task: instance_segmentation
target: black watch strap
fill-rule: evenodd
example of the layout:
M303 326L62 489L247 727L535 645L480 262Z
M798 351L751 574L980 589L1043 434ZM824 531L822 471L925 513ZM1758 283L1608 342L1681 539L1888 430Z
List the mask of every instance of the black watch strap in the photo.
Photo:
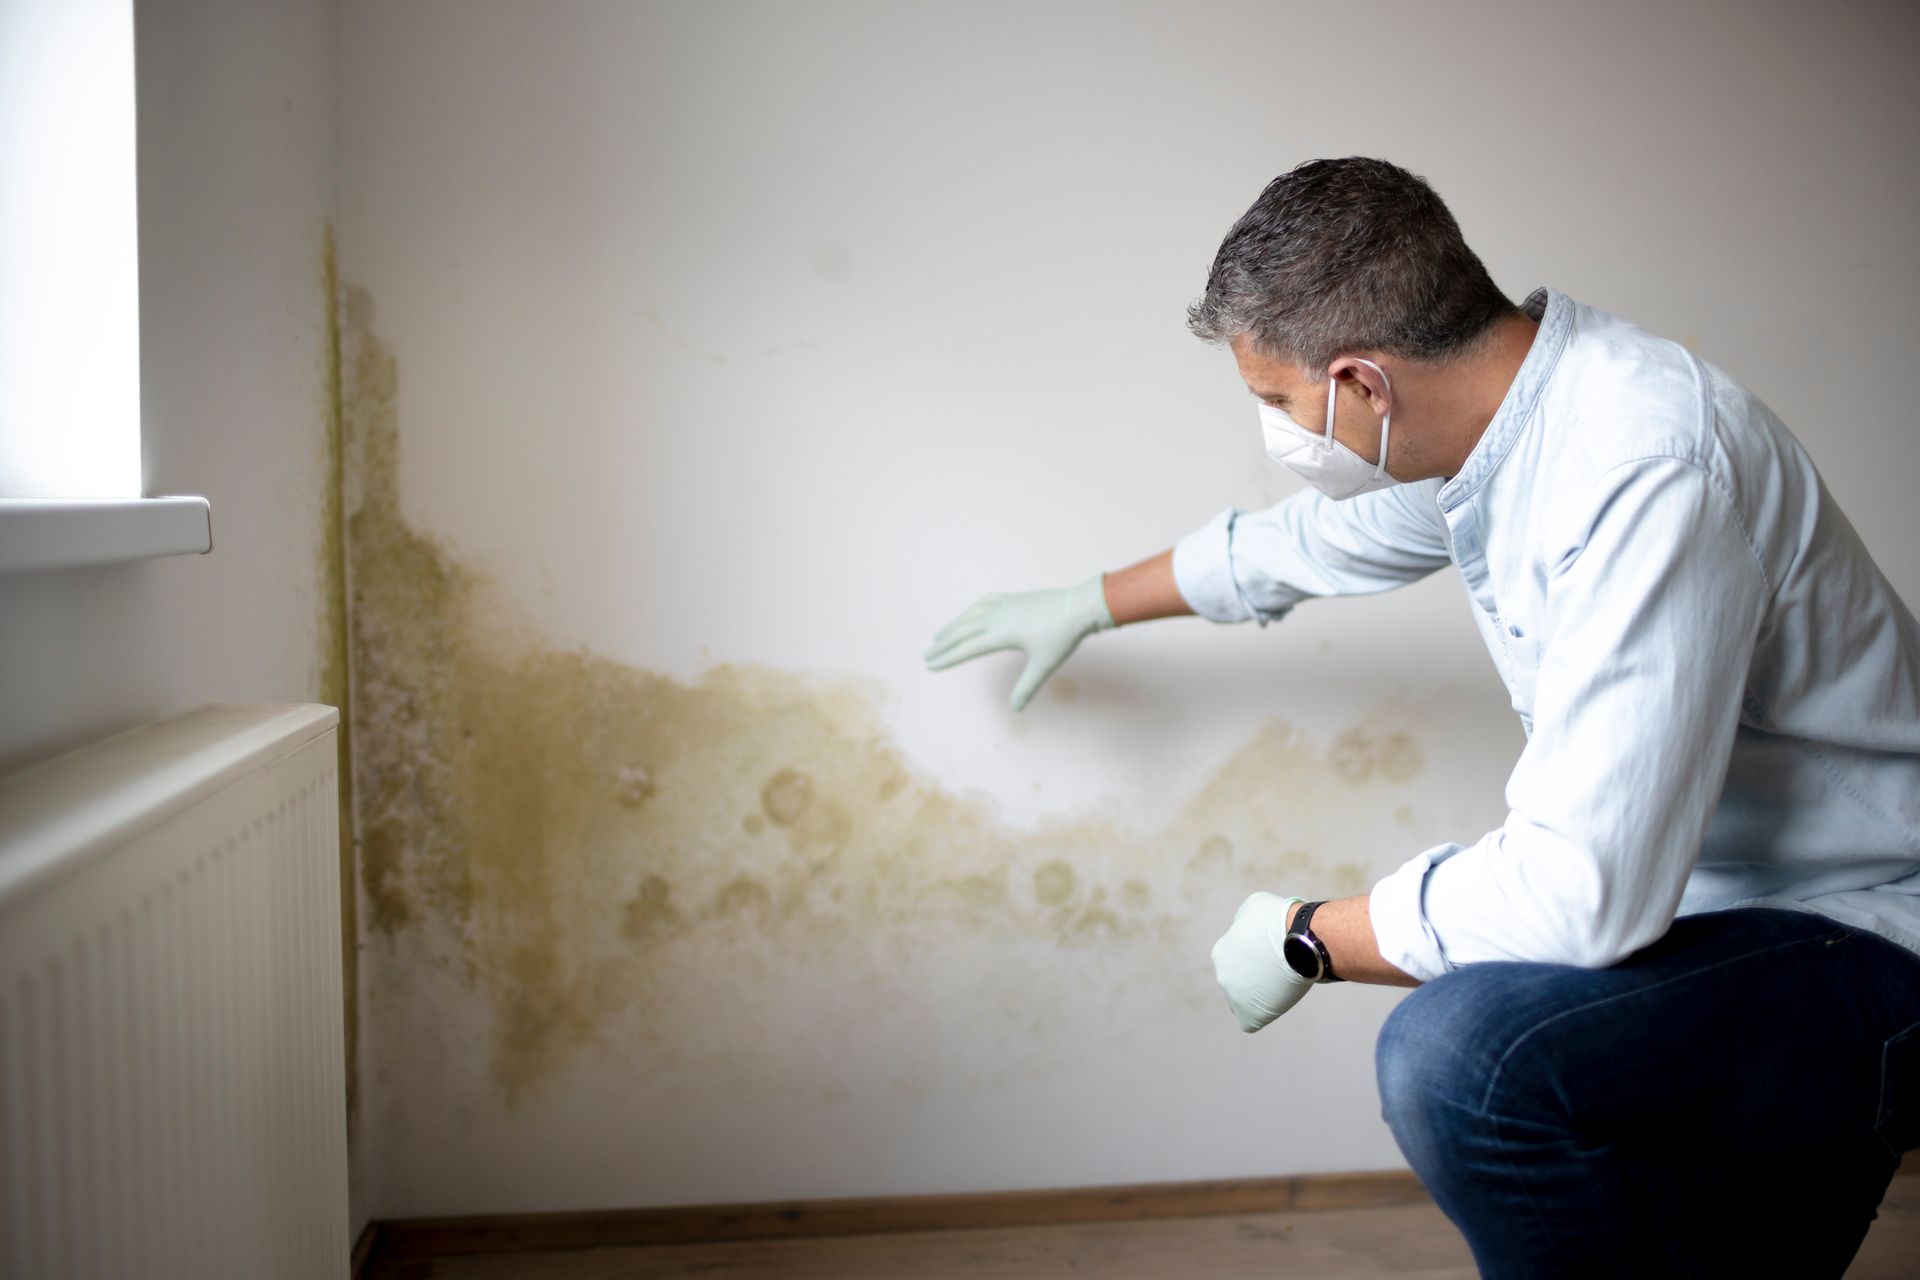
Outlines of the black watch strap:
M1334 973L1330 954L1324 943L1311 931L1311 919L1318 907L1324 904L1324 900L1301 903L1288 930L1288 936L1300 938L1317 955L1319 963L1319 975L1312 980L1323 983L1346 980Z

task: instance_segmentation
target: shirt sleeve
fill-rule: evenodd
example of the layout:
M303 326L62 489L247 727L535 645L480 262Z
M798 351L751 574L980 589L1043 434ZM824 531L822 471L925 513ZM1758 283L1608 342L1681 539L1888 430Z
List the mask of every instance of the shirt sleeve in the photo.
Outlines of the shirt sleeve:
M1369 910L1381 956L1422 982L1469 963L1516 959L1606 968L1663 936L1673 919L1726 776L1752 652L1769 589L1730 499L1703 469L1685 460L1661 456L1625 463L1609 471L1588 502L1579 504L1548 569L1546 639L1535 682L1533 732L1508 782L1506 822L1471 846L1444 844L1416 856L1371 889Z
M1374 490L1337 503L1310 486L1267 509L1250 511L1231 506L1174 544L1172 564L1176 585L1194 612L1217 623L1238 623L1254 617L1263 627L1308 597L1375 593L1412 582L1451 562L1450 538L1434 499L1439 481L1425 481Z

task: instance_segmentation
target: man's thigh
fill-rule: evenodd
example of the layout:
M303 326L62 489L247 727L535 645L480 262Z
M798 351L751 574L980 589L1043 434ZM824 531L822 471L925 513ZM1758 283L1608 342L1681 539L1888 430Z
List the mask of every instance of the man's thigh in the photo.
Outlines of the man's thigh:
M1808 912L1743 908L1678 918L1662 939L1609 968L1498 962L1464 967L1422 986L1397 1005L1381 1035L1384 1060L1405 1040L1410 1060L1381 1068L1427 1075L1427 1085L1481 1111L1561 1120L1570 1130L1624 1142L1683 1140L1692 1148L1705 1141L1718 1156L1777 1150L1794 1137L1870 1133L1875 1124L1884 1040L1920 1017L1920 959L1883 940Z
M1605 1227L1660 1244L1670 1259L1722 1256L1774 1212L1788 1212L1809 1242L1832 1241L1849 1257L1894 1164L1882 1121L1882 1056L1889 1037L1920 1019L1920 958L1877 937L1807 912L1743 908L1678 918L1663 939L1605 970L1548 964L1491 963L1460 968L1417 989L1397 1006L1380 1035L1379 1062L1383 1107L1409 1158L1471 1238L1506 1227L1523 1208L1547 1257L1557 1242L1589 1239Z

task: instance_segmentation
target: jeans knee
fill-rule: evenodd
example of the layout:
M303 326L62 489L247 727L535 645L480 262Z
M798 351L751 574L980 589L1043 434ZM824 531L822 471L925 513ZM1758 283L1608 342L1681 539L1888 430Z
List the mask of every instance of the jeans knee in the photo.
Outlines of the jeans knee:
M1375 1045L1375 1067L1383 1120L1399 1135L1428 1096L1434 1073L1433 1038L1428 1029L1431 1019L1432 994L1438 987L1437 979L1415 989L1395 1006L1383 1023Z
M1437 1106L1479 1110L1514 1028L1512 986L1520 966L1492 962L1454 970L1413 990L1388 1014L1376 1042L1376 1072L1383 1118L1396 1133L1417 1125L1424 1114Z

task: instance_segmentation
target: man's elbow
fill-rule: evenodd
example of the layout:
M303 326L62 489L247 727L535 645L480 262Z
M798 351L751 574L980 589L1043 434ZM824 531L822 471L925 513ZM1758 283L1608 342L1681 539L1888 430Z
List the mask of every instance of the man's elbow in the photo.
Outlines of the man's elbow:
M1569 928L1562 933L1557 949L1559 953L1549 958L1551 962L1593 969L1610 968L1663 937L1671 923L1671 917L1664 919L1642 915L1633 919L1615 923L1599 921L1589 917L1578 926Z
M1539 962L1593 969L1609 968L1632 953L1603 940L1593 939L1569 939L1566 943L1536 958Z

